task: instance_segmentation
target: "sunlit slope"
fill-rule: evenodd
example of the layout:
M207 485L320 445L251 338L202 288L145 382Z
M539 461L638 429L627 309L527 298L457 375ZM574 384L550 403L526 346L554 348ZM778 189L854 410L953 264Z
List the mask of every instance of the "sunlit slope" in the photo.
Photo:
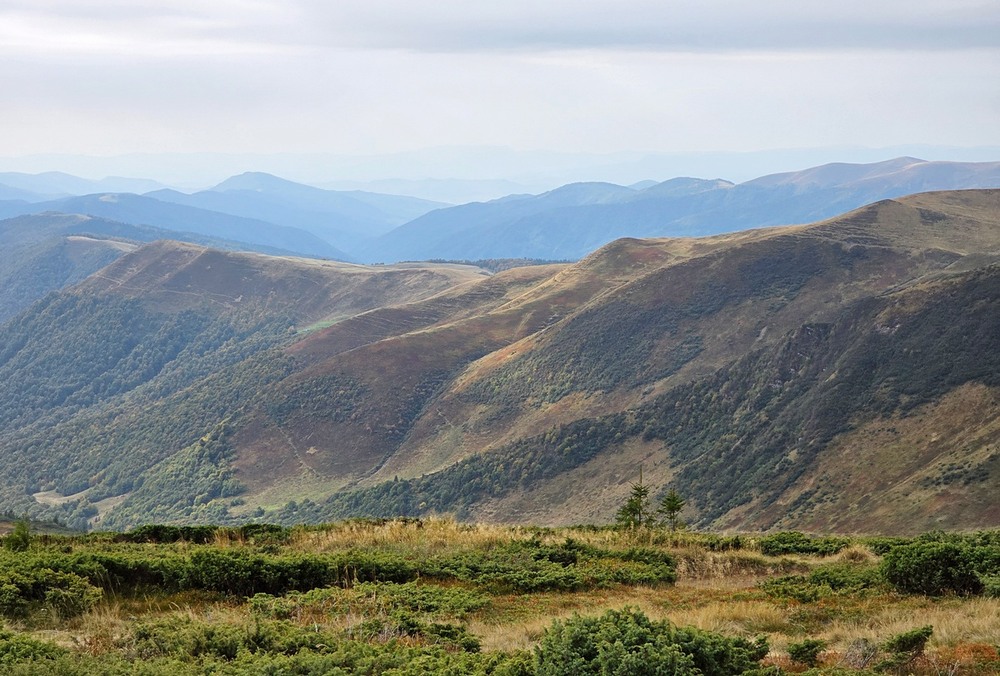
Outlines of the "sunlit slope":
M156 242L124 256L72 289L52 294L0 327L0 454L3 458L4 496L13 504L32 505L32 493L80 494L77 500L61 504L62 509L89 514L94 504L126 494L144 481L143 472L207 435L265 392L269 384L295 370L279 349L310 328L377 307L413 301L482 278L483 270L460 266L366 267L335 263L224 252L176 242Z
M514 454L491 465L489 483L510 485L511 496L483 495L466 479L443 501L419 500L409 507L449 511L459 508L484 518L562 520L610 517L642 461L653 481L680 481L692 458L672 459L671 443L653 443L643 434L618 430L575 459L574 444L559 443L558 457L525 458L526 447L533 453L553 439L610 415L629 420L654 402L671 401L675 409L691 405L692 388L714 387L697 405L710 408L724 386L734 389L733 402L752 398L757 389L778 391L780 380L768 380L768 370L747 367L749 356L787 348L787 342L840 321L869 302L924 284L968 283L960 272L990 264L1000 247L997 192L976 192L925 195L880 203L820 224L700 240L620 241L540 282L536 287L479 317L465 340L461 328L467 322L441 323L378 345L379 363L392 363L392 354L410 370L438 337L441 354L452 355L443 369L439 360L428 371L442 374L432 387L403 388L410 402L402 418L403 432L365 462L377 471L359 482L363 486L428 475L424 483L445 482L452 462L482 453ZM793 525L794 516L739 512L767 503L732 485L733 496L721 497L722 487L692 498L704 522ZM791 418L786 431L793 435L812 417L835 418L843 406L846 426L852 415L875 416L864 398L852 403L826 393ZM577 307L560 307L540 329L519 333L503 322L508 314L572 295ZM508 476L516 459L549 467L538 476L538 501L523 495L528 486ZM740 446L746 432L735 420L740 406L726 412L729 427L718 428L721 441ZM370 345L338 361L356 378L375 349ZM796 451L791 437L771 440L774 430L764 423L754 443L778 445L784 454ZM492 326L510 339L506 345L478 357ZM378 504L360 501L335 507L338 514L378 510ZM690 440L705 434L696 421L687 421L676 433ZM561 468L581 473L554 495L551 487L564 475ZM761 492L777 498L766 473L753 475ZM824 428L823 447L848 428L838 426ZM581 281L596 270L603 284L591 292ZM967 310L969 326L981 326L983 311ZM613 472L575 470L589 463L604 463ZM737 466L728 457L705 475ZM748 370L736 386L732 370L740 366ZM980 378L982 373L963 376L952 387ZM706 448L696 455L704 459L722 451ZM351 432L357 444L365 446L365 433ZM949 360L947 343L935 359ZM380 392L379 402L391 401L391 392ZM336 437L351 426L335 425ZM581 501L575 490L594 496Z
M0 328L0 394L4 497L12 504L78 523L123 527L146 521L313 520L347 516L448 513L482 520L563 523L610 520L641 467L655 492L673 485L689 500L688 518L701 526L860 530L983 527L996 517L987 497L997 486L994 421L1000 257L1000 190L931 193L877 203L820 223L701 238L618 239L578 263L517 268L493 275L466 265L367 266L216 251L192 245L157 243L130 253L73 289L51 297Z

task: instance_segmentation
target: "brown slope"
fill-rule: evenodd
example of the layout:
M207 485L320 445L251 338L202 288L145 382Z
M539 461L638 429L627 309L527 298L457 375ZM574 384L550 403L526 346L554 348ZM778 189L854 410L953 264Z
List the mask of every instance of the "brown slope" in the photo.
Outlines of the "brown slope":
M876 524L884 532L910 533L933 529L993 528L1000 523L1000 405L1000 389L969 382L906 414L868 421L838 438L804 477L759 514L759 518L778 527L793 527L816 532L866 532ZM812 498L806 493L821 488L826 499Z
M616 261L627 254L657 260L632 278L585 304L550 329L476 362L434 403L442 418L461 421L467 448L484 448L511 440L511 436L535 434L561 422L622 409L716 369L746 351L777 339L807 321L822 321L851 300L877 294L918 277L958 264L965 252L997 250L1000 229L994 227L999 191L923 195L899 202L887 201L817 225L744 233L739 236L680 241L674 240L618 241L580 264L581 268L621 271ZM453 426L442 427L429 420L417 424L410 445L442 446L457 436ZM404 475L410 454L405 448L398 461L388 463L387 470ZM697 357L683 361L691 352L684 345L696 345ZM562 273L564 278L579 271L573 268Z
M284 313L304 323L325 319L331 321L383 306L409 302L431 296L451 287L482 278L487 273L471 266L365 266L322 260L272 256L243 252L228 252L175 241L160 241L145 246L95 274L77 288L83 292L110 293L141 299L151 309L173 313L192 308L212 307L222 311L248 306L258 308L261 313Z
M279 420L262 406L235 440L240 478L254 490L263 491L275 480L308 484L320 493L393 469L388 463L407 439L426 437L425 427L450 426L446 414L428 405L447 384L471 362L497 354L510 345L544 330L589 301L664 259L687 255L687 243L648 245L636 240L608 248L609 254L575 266L557 265L508 270L478 283L453 289L421 302L364 313L309 336L289 349L306 368L285 381L276 396L296 398L304 391L316 393L290 417ZM439 448L422 448L409 457L408 471L431 471L481 448L475 438ZM347 403L335 395L344 391L345 383L352 392L364 390L363 401Z
M279 420L263 406L235 439L241 481L261 491L277 477L285 481L306 478L321 491L364 479L379 469L411 434L414 421L421 418L446 420L426 405L468 364L544 328L603 290L607 280L603 273L567 269L566 265L512 269L482 281L408 306L382 309L352 318L306 338L288 350L307 368L284 381L276 397L300 397L299 392L313 392L290 417ZM345 389L364 392L360 402L347 403L336 395Z
M282 482L308 475L315 496L359 481L364 485L441 470L459 459L574 420L629 408L714 371L751 349L764 347L805 323L827 320L847 303L887 291L927 275L988 261L1000 242L998 190L930 194L883 202L822 223L701 239L619 240L576 265L496 277L403 307L377 310L342 322L291 348L309 367L281 385L288 394L314 389L318 394L279 421L262 408L237 438L241 478L258 492L273 482L276 466ZM349 403L337 398L351 392Z
M656 488L670 483L688 496L689 508L684 516L702 526L741 530L800 529L818 532L874 532L910 534L935 528L964 529L995 528L1000 521L995 495L1000 491L1000 358L996 349L1000 326L1000 265L957 274L845 306L831 324L807 325L780 344L754 351L703 381L673 391L631 412L632 430L620 427L616 440L574 464L549 455L568 469L551 479L475 503L469 518L499 521L517 520L524 514L536 521L561 523L610 519L629 491L629 463L643 462L647 481ZM574 426L578 430L609 424L605 418Z

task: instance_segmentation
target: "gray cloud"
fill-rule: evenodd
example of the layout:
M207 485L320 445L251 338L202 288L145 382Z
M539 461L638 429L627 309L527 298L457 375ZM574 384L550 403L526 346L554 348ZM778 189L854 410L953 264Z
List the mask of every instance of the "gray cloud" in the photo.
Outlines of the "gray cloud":
M733 149L920 143L983 145L1000 143L1000 89L994 83L1000 81L1000 2L964 0L761 0L756 3L733 0L508 0L504 2L372 0L178 0L167 1L5 0L0 6L0 128L18 130L6 137L0 153L66 152L115 153L164 151L385 153L439 145L496 145L576 151Z
M769 0L755 3L741 0L630 0L626 2L574 0L511 0L501 3L471 3L464 0L440 0L431 4L381 0L328 3L321 0L301 0L296 7L315 24L325 28L325 36L334 43L371 47L392 47L418 50L473 51L492 49L636 49L684 51L859 49L959 49L1000 46L1000 4L989 0L904 0L817 2L810 0Z
M27 48L32 41L44 48L85 51L99 48L162 54L264 52L309 46L314 49L353 48L452 52L566 50L636 50L686 52L858 50L954 50L1000 47L1000 3L990 0L842 0L835 2L804 0L773 0L751 3L740 0L508 0L504 2L373 0L243 0L154 2L42 0L8 0L0 11L0 17L10 28L0 32L0 42ZM16 41L17 28L27 32L23 41Z

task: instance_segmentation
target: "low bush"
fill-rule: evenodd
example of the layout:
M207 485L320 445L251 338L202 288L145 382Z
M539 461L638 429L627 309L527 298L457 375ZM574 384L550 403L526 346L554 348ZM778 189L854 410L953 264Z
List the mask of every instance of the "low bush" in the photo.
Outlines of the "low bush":
M104 593L79 575L43 568L28 567L16 570L8 570L0 572L0 614L13 618L25 617L33 611L43 609L58 616L67 617L79 615L95 606Z
M913 541L907 538L897 537L880 536L878 537L871 537L863 539L863 543L874 555L883 556L895 547L910 543Z
M537 676L602 675L639 676L657 674L720 676L736 675L757 667L769 649L764 638L753 642L740 638L728 638L721 635L692 628L679 628L667 621L654 622L637 610L627 608L621 611L609 611L598 617L575 616L567 621L555 621L546 632L535 652L535 665Z
M1000 598L1000 575L980 575L980 581L983 586L983 595L992 598Z
M845 538L831 537L811 537L796 531L786 531L760 537L757 542L759 548L762 553L769 556L778 556L790 554L808 554L826 556L838 553L850 544L850 540Z
M117 537L121 542L167 544L183 541L198 544L206 544L213 541L218 527L214 526L178 526L159 524L151 524L138 527L126 533L121 534Z
M9 667L18 663L46 661L53 659L65 654L65 650L47 642L37 640L27 636L0 629L0 664Z
M826 648L826 642L818 639L806 639L800 642L793 643L788 646L789 657L795 662L799 663L811 668L817 666L819 661L819 654Z
M875 665L875 671L907 672L909 666L923 654L926 644L933 632L933 627L929 625L899 634L892 637L883 643L882 647L889 655Z
M285 596L276 596L260 593L252 597L249 604L251 612L258 616L275 619L301 618L305 613L318 613L328 615L386 615L394 611L401 610L431 618L454 618L461 619L489 604L489 597L477 591L458 587L446 587L420 582L409 582L404 584L390 583L361 583L345 589L335 587L290 593Z
M882 571L886 580L901 592L936 596L948 593L963 595L979 594L984 588L976 569L977 556L974 549L965 545L948 542L915 542L894 548L885 555L882 564Z
M819 566L807 575L788 575L768 580L760 584L760 588L767 594L776 598L792 599L804 603L814 602L823 598L837 594L859 594L884 587L884 581L880 570L877 566L839 563Z

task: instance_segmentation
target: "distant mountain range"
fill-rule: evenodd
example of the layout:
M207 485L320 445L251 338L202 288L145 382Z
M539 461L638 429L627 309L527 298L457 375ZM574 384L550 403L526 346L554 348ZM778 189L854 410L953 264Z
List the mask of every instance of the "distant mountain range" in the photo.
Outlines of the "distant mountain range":
M609 522L641 468L655 496L673 486L689 501L684 518L699 527L905 533L935 528L995 528L1000 514L1000 189L926 193L878 202L813 224L762 228L700 238L618 239L575 263L513 268L493 275L468 265L417 263L374 266L226 251L188 243L88 243L87 251L119 248L118 259L72 287L48 293L0 324L0 498L11 510L102 527L122 528L145 522L315 521L350 516L451 514L474 520L535 523ZM598 209L735 191L730 183L682 179L637 190L608 184L573 185L544 195L489 203L532 217L531 203L549 209ZM818 184L848 186L854 192L892 189L928 171L901 160L895 167L838 167L770 178L760 191L782 190L791 203ZM54 242L78 241L84 220L48 215ZM31 242L30 219L4 222L23 242ZM662 197L633 198L649 190Z
M0 175L0 218L49 212L87 215L132 224L242 243L250 250L268 249L337 260L352 260L352 256L337 246L356 247L362 242L426 212L445 205L415 198L355 191L343 192L324 190L287 181L267 174L249 173L233 177L211 189L188 195L141 180L111 179L88 181L63 174L52 173L32 176L15 174ZM142 195L125 192L76 194L52 199L52 194L104 186L131 185L160 188Z
M319 189L260 173L247 173L229 179L211 189L188 195L170 189L148 193L146 197L214 212L267 221L281 226L302 229L342 249L357 249L367 240L428 212L447 205L414 198L357 191L336 191ZM340 253L342 259L350 259L351 253Z
M406 260L516 258L575 261L613 240L623 237L701 236L761 227L815 221L874 201L930 190L1000 187L1000 163L929 162L906 157L872 164L830 164L795 172L771 175L738 184L719 179L677 178L658 183L644 182L628 187L605 183L575 183L538 195L513 195L492 201L452 206L415 198L359 191L323 190L258 172L234 176L208 190L188 194L156 186L140 179L106 179L95 183L63 174L0 174L0 217L55 211L81 214L246 243L247 248L271 247L313 257L362 262L392 262ZM156 188L138 196L123 188ZM101 190L78 194L93 187Z
M48 172L37 174L30 174L14 172L0 172L0 195L12 194L5 191L17 191L21 197L2 197L2 199L20 199L31 202L40 202L65 197L108 192L127 192L139 194L167 187L150 179L118 177L108 177L98 180L85 179L62 172Z
M377 238L362 254L361 259L390 260L437 258L473 259L491 257L517 257L576 260L618 237L702 236L765 226L812 222L874 201L930 190L1000 187L1000 163L926 162L912 158L902 158L868 165L833 164L797 172L767 176L737 185L722 180L674 179L637 190L604 184L573 184L541 195L513 197L434 211Z

